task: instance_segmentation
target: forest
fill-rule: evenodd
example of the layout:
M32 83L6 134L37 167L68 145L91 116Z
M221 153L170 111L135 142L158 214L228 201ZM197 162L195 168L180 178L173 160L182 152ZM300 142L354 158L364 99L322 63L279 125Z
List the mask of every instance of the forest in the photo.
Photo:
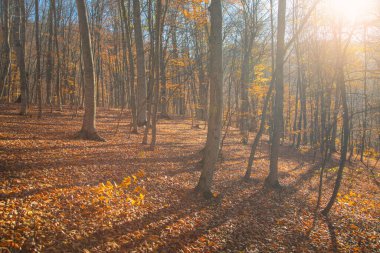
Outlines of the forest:
M0 0L0 252L251 252L380 252L380 0Z

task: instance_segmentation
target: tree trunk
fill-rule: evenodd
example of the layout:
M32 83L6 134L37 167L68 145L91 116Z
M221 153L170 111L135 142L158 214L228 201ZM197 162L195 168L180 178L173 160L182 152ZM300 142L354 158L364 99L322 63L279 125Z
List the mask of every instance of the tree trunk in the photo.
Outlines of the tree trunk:
M145 79L145 65L144 48L142 30L141 23L140 0L133 0L133 14L134 18L133 19L135 35L135 41L137 60L137 120L138 126L142 126L146 124L147 120L147 87Z
M55 39L55 50L57 62L56 75L56 87L55 85L56 91L56 99L57 97L56 104L58 107L58 111L62 111L62 104L61 100L62 96L61 91L61 82L60 78L61 68L61 61L59 43L58 37L59 29L59 23L61 15L58 16L57 14L60 10L60 8L55 8L55 4L53 5L54 11L53 9L54 21L54 27L55 33L54 31ZM59 7L59 3L58 6Z
M248 141L249 129L250 128L249 119L249 106L250 106L248 94L249 85L250 77L249 79L251 66L250 62L251 54L255 35L254 26L254 17L249 16L254 14L253 10L250 14L244 13L245 18L244 25L243 47L242 49L243 55L241 67L241 78L240 97L241 101L240 110L240 132L242 136L242 143L247 145ZM246 3L248 9L250 4ZM250 12L249 10L245 10L245 12Z
M335 95L334 107L333 118L333 126L330 143L330 150L329 157L331 157L332 153L336 152L336 142L337 130L338 124L337 126L339 109L340 100L339 96L340 92L339 89L341 88L337 86L336 88Z
M340 94L341 99L343 108L343 134L339 166L335 183L334 189L331 197L328 203L322 212L323 215L327 215L335 202L341 183L343 177L343 173L345 165L347 153L349 137L350 133L349 118L349 114L347 102L345 83L344 77L343 62L344 53L337 57L339 57L337 69L338 69L337 78L337 86L339 86Z
M199 89L199 99L197 99L196 108L197 106L196 115L197 113L197 118L200 120L206 121L207 119L207 110L208 90L209 86L207 80L204 69L203 59L204 57L203 48L206 47L202 44L204 44L203 36L204 38L203 32L195 27L194 35L195 51L195 55L196 67L198 71ZM175 37L173 34L173 41Z
M368 111L367 113L368 107L367 87L367 44L366 40L367 34L367 29L365 26L364 31L364 92L364 108L363 123L363 127L361 143L360 154L360 161L363 162L364 160L364 153L366 145L366 137L367 125Z
M200 178L196 188L197 191L207 198L212 198L211 187L214 171L218 156L221 134L221 130L223 111L223 65L222 61L223 55L223 49L222 45L223 41L222 36L222 9L221 0L212 0L211 4L209 8L211 19L211 28L209 41L210 45L210 57L209 61L210 71L210 103L207 138L203 166Z
M284 80L283 75L285 49L284 45L285 33L286 11L286 0L278 1L278 19L277 40L276 63L276 68L275 102L273 116L273 133L271 141L270 154L270 171L265 181L265 185L269 187L275 188L280 186L278 179L278 163L280 140L283 130L283 112Z
M240 97L241 101L240 110L240 132L242 136L242 143L247 145L248 141L248 131L249 125L248 121L249 113L248 87L249 77L249 59L250 53L248 52L244 52L243 60L242 63L241 78Z
M49 32L48 39L47 57L46 62L46 103L51 106L52 100L51 102L52 92L52 85L51 87L52 79L52 74L54 61L53 46L53 32L54 34L53 25L53 18L54 12L55 0L50 0L49 12L48 17L48 34Z
M157 126L157 112L159 100L160 86L160 66L161 50L162 46L161 41L161 12L162 7L161 0L157 0L156 9L156 21L155 28L156 34L155 43L155 54L154 58L155 64L154 63L155 69L154 68L155 73L154 86L152 97L153 104L152 121L152 138L151 142L150 147L152 150L154 149L156 144Z
M133 134L138 132L137 125L137 112L136 103L135 82L134 80L135 78L134 61L131 43L131 37L130 22L129 15L127 17L127 12L124 4L124 0L121 0L121 5L123 17L125 25L126 41L128 53L129 67L128 72L129 76L128 81L129 79L129 83L131 95L131 100L130 102L132 114L132 130ZM128 14L129 14L130 8L130 0L128 0Z
M160 100L161 108L161 113L160 117L163 118L169 119L168 110L167 90L166 79L166 65L165 61L166 55L166 46L164 49L162 45L161 48L160 66L161 70L160 72L161 82Z
M88 20L86 10L85 0L76 0L77 8L78 12L79 24L80 29L82 53L84 69L85 95L85 111L83 119L82 129L79 133L79 137L86 139L105 141L97 134L95 126L96 110L95 78L94 76L93 61L91 43L88 24Z
M298 112L299 96L299 92L300 80L299 76L297 76L296 92L295 105L295 110L294 117L293 128L292 145L294 148L296 145L296 140L298 135L297 134L297 130L298 124L297 126ZM297 67L297 72L299 72L298 68Z
M303 145L307 145L307 121L306 94L306 87L305 78L301 78L300 89L300 96L301 108L302 122L300 122L300 140L301 138L302 135L302 142ZM301 136L301 130L303 133ZM301 125L301 124L303 124L302 128Z
M40 60L41 54L40 49L40 44L39 23L39 0L35 0L35 24L36 54L36 59L37 57L36 64L36 72L35 72L38 91L38 118L42 118L42 93L41 76L40 71L41 73L41 65Z
M154 52L155 51L154 40L155 40L154 35L153 29L154 29L152 14L152 0L148 0L148 15L147 19L150 39L150 51L148 67L149 67L149 75L147 95L147 119L146 126L144 130L144 134L142 142L142 144L147 144L148 140L149 130L151 126L151 119L152 113L151 115L152 103L152 98L154 82L155 67Z
M9 0L2 0L3 16L4 16L3 21L2 29L3 35L3 42L1 60L2 68L0 74L0 81L3 85L1 90L0 99L1 100L4 94L4 93L11 64L11 54L10 42L9 21Z
M271 44L271 58L272 78L270 84L270 86L263 103L263 106L260 125L259 130L256 135L253 143L252 143L250 155L246 171L244 178L245 180L249 180L251 175L254 158L255 158L256 150L262 135L264 132L267 112L269 105L270 99L272 95L273 90L275 81L275 76L276 76L275 72L274 45L274 37L273 14L273 2L274 1L270 0L270 10Z
M27 115L28 111L28 85L25 61L25 11L24 0L17 0L14 2L15 6L14 31L14 45L16 54L17 62L18 67L20 72L21 92L21 106L20 115Z

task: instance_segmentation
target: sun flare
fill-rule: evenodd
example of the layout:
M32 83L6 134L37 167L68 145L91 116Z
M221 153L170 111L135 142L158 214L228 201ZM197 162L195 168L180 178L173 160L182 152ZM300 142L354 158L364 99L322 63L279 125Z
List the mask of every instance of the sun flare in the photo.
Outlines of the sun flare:
M332 16L341 19L345 22L362 22L367 20L372 19L378 9L379 3L376 2L379 0L326 0L326 6L328 10Z

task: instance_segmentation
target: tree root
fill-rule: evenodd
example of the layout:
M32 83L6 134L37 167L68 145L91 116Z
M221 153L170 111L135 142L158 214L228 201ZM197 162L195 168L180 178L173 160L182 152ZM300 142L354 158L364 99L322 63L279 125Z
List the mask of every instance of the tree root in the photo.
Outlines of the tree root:
M283 189L283 186L281 186L278 180L273 181L275 182L271 182L271 180L267 177L265 180L264 185L264 187L270 189L279 190Z
M74 138L77 139L90 140L102 142L103 142L107 141L99 135L98 134L97 132L90 132L82 130L75 134Z

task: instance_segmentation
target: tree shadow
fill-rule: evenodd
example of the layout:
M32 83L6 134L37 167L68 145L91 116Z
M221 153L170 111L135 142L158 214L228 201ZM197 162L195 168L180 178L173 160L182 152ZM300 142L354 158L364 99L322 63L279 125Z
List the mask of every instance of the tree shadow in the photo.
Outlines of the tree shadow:
M167 207L159 208L153 212L149 212L136 219L113 225L112 228L108 228L96 231L90 235L74 242L71 244L63 244L57 246L64 252L71 252L73 249L78 250L77 245L80 245L80 250L83 250L90 245L94 247L97 247L104 243L106 243L108 238L117 238L121 236L129 236L129 241L121 246L122 250L130 250L145 241L148 237L158 233L171 224L186 216L190 215L194 212L199 211L207 207L206 203L204 201L200 201L194 196L192 192L185 191L181 191L182 196L179 201ZM140 230L143 230L144 236L136 238L135 233ZM156 226L151 226L154 224L160 224Z
M244 251L255 242L259 242L266 238L268 244L273 238L272 231L277 225L277 221L284 217L285 213L289 211L284 206L279 204L276 199L272 197L272 192L262 189L258 189L246 197L238 201L234 204L226 208L218 207L213 211L214 214L209 218L207 223L203 223L193 229L178 235L173 235L168 238L165 238L165 242L154 251L159 252L178 252L182 250L186 250L187 246L192 245L198 240L204 240L200 242L208 247L203 251L210 252L228 252L232 250L236 252ZM222 247L213 247L214 243L208 245L204 238L208 236L220 233L220 227L235 227L232 231L227 234L221 234L225 242ZM294 243L301 238L303 242L308 241L298 231L292 230L292 239ZM268 245L256 245L261 250L268 249ZM292 250L291 245L287 245L284 251ZM245 187L240 185L238 188ZM269 211L271 215L267 215ZM274 201L267 201L271 199Z
M323 219L326 223L328 227L329 234L331 242L331 247L332 252L339 252L339 247L336 235L335 228L330 218L331 217L324 217L324 219Z
M11 193L7 194L0 193L0 200L5 201L9 199L16 198L26 198L37 194L41 194L43 193L45 194L50 191L62 189L66 189L74 187L89 186L94 186L99 184L103 182L105 180L97 180L95 181L84 182L69 184L59 184L54 186L42 188L36 188L15 193Z

